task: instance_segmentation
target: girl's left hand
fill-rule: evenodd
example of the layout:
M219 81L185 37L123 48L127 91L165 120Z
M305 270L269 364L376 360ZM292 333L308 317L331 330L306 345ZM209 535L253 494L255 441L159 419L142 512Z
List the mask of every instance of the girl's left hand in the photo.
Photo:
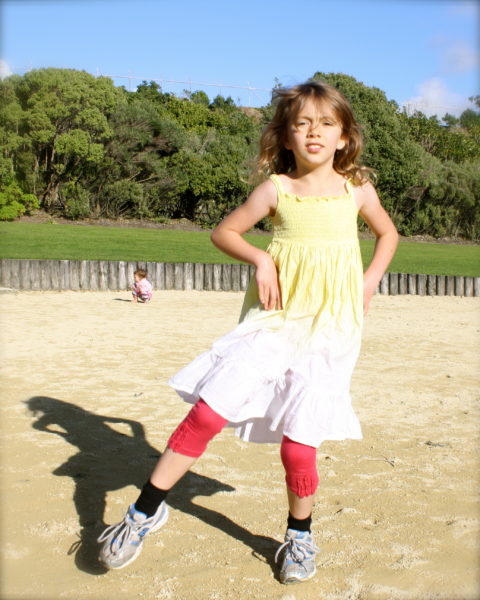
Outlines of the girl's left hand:
M278 278L278 273L274 261L268 253L262 252L256 263L256 279L260 302L263 306L265 310L270 310L275 309L282 310L281 293Z

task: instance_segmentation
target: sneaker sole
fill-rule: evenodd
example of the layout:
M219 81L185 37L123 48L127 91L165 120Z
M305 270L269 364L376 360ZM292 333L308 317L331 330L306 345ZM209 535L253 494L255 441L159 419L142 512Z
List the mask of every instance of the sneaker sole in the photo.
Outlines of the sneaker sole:
M315 576L317 572L317 571L316 567L313 572L306 577L302 578L298 578L294 577L287 579L284 580L280 579L280 582L285 585L299 584L309 580Z
M143 543L140 543L135 552L128 561L118 566L113 566L106 563L100 560L103 565L110 570L119 570L127 566L133 562L137 559L141 552L143 547ZM155 526L150 529L148 535L155 532L163 526L168 520L169 514L168 505L165 506L166 509L162 518Z

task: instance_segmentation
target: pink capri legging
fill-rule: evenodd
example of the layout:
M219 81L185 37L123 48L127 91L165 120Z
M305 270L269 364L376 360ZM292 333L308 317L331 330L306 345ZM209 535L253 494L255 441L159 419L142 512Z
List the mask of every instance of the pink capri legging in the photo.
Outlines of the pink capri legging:
M180 454L196 458L202 455L211 439L221 431L228 421L215 412L204 400L200 399L190 411L171 436L167 444L170 449ZM301 498L315 494L319 480L316 465L316 448L296 442L283 435L281 446L281 458L286 474L286 484L291 491Z

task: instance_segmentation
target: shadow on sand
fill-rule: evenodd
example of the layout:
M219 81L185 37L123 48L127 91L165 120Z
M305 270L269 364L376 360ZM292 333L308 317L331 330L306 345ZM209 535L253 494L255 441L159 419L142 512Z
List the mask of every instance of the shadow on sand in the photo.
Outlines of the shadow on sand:
M35 396L25 402L36 419L32 426L37 430L61 436L78 451L53 471L54 475L71 477L76 484L73 498L78 515L81 529L78 541L69 549L69 554L75 554L76 567L88 573L98 575L106 571L98 561L98 546L96 539L106 525L104 521L106 493L132 484L141 489L160 455L158 451L147 442L143 426L137 421L95 414L68 402L48 397ZM255 535L218 512L195 504L192 499L198 496L210 496L221 491L234 491L233 487L214 479L189 472L175 487L169 496L168 503L173 508L194 516L209 525L217 528L251 548L253 553L274 568L273 556L279 542L271 538ZM114 430L115 425L129 433L125 433Z

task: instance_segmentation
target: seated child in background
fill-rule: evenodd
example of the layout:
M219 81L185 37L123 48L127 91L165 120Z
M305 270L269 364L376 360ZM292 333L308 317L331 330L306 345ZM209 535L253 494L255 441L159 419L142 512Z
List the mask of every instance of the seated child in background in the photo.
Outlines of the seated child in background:
M147 273L144 269L139 269L134 272L134 276L135 282L132 287L133 300L135 303L139 300L145 303L149 302L151 300L153 292L152 284L147 280Z

